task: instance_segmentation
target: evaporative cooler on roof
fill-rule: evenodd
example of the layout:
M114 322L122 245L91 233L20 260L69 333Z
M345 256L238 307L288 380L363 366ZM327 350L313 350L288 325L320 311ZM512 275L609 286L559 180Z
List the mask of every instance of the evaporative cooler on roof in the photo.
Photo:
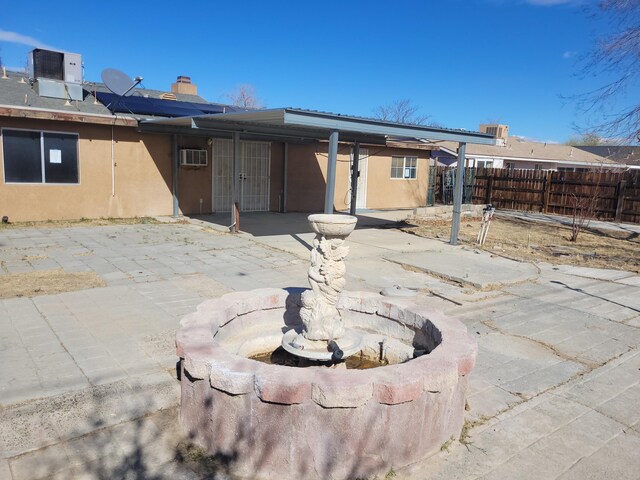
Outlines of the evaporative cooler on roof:
M34 49L32 53L33 71L33 78L44 78L61 80L65 80L64 75L64 53L40 49Z

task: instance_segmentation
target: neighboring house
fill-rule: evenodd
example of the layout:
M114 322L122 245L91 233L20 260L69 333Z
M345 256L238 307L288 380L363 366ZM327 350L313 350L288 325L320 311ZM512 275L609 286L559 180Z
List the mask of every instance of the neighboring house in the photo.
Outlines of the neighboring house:
M2 178L0 185L0 215L8 215L11 221L161 215L182 214L202 214L231 210L231 195L233 146L231 128L193 129L198 121L215 116L227 119L235 112L248 112L231 106L210 103L197 95L197 88L188 77L179 77L169 92L135 88L132 96L120 98L111 94L102 83L83 82L80 55L34 50L31 75L7 72L0 80L0 122ZM350 176L353 143L359 141L360 149L357 207L374 209L409 208L426 205L429 165L434 145L388 142L383 130L423 134L427 137L493 142L489 136L477 133L422 127L397 128L392 123L284 108L273 113L300 117L306 115L321 123L347 129L341 133L338 147L333 208L347 210L350 204ZM318 139L315 127L295 128L284 126L272 127L273 134L251 133L262 129L254 122L241 120L227 123L242 132L239 172L239 207L245 211L322 211L327 177L328 135ZM185 117L184 125L163 125L152 122ZM48 62L39 68L37 55L45 55ZM348 131L353 125L364 130Z
M632 146L608 146L601 145L597 146L576 146L576 148L598 155L623 165L631 169L640 169L640 145Z
M534 142L519 137L509 136L507 125L480 125L480 131L490 133L496 136L498 140L498 144L494 146L486 145L468 145L466 151L467 167L475 167L551 170L558 171L585 171L597 168L620 168L621 165L598 154L587 151L580 148L561 144ZM450 142L437 142L440 149L432 152L433 157L438 165L455 165L457 161L457 145Z

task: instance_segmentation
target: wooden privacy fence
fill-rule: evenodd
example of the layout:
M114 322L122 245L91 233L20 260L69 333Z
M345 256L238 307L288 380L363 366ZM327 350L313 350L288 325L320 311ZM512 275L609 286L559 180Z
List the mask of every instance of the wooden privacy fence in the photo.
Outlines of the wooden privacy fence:
M499 209L520 210L572 215L576 204L590 203L597 218L627 222L640 223L640 171L613 172L609 171L567 172L557 171L475 168L472 199L475 204L490 203Z

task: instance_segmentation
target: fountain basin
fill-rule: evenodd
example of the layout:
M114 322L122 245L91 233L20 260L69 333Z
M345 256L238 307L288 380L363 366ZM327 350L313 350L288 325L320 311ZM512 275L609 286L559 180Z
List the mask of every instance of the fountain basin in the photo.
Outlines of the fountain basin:
M383 475L391 468L398 469L432 455L452 437L457 438L462 428L468 375L475 364L477 346L462 323L425 307L417 307L406 299L393 299L370 293L343 292L337 304L347 327L363 334L363 351L374 356L383 346L390 365L366 370L346 370L315 366L300 368L264 364L248 357L277 348L284 332L299 328L300 291L261 289L248 292L237 292L200 304L196 313L184 317L176 337L177 352L181 360L181 423L186 435L213 455L229 460L234 474L250 478L324 478L341 479Z
M355 228L357 221L357 217L341 214L313 214L307 217L313 231L317 234L329 237L345 237L352 233Z

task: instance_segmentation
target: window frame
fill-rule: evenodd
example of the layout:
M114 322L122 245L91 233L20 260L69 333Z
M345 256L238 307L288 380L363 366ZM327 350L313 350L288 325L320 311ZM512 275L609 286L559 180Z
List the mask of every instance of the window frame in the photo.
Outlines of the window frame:
M412 156L392 155L391 160L391 165L390 180L418 180L418 156ZM393 177L394 168L399 168L394 166L394 159L402 159L402 172L403 176L399 177ZM410 177L405 177L404 174L407 168L413 168L416 176ZM415 167L407 167L407 159L411 159L415 160Z
M2 153L2 172L4 185L27 185L31 186L40 185L65 186L79 186L81 183L81 169L80 162L79 141L80 137L78 132L59 131L38 129L15 128L11 127L2 127L0 130L0 150ZM36 132L40 134L40 151L41 181L37 182L14 182L6 180L6 162L4 145L5 131ZM77 179L75 182L46 182L44 139L45 134L75 136L76 163Z

